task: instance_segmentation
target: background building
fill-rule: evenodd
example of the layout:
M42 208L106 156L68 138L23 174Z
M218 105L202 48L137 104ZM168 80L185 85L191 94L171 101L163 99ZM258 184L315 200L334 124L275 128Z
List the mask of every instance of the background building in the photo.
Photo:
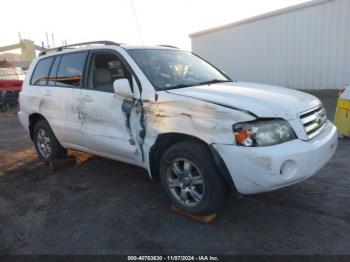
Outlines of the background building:
M196 53L219 67L235 80L257 82L285 86L296 89L337 89L350 82L350 0L316 0L276 11L230 24L191 34L192 50Z
M36 57L37 53L37 52L42 50L42 47L35 45L33 41L27 39L23 39L18 43L10 45L0 47L0 62L5 61L3 62L9 63L13 66L18 67L22 67L20 68L26 69L28 68L32 60ZM18 51L16 52L13 51Z

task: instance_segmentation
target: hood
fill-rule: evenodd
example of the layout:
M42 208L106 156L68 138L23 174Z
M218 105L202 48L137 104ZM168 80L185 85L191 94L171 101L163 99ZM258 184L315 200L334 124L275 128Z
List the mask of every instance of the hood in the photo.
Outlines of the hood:
M241 82L228 82L230 83L210 84L212 85L199 86L170 90L166 92L174 94L193 98L222 105L250 112L259 117L283 118L287 120L297 119L299 113L300 113L315 107L321 104L320 100L313 96L303 92L286 88L262 84Z

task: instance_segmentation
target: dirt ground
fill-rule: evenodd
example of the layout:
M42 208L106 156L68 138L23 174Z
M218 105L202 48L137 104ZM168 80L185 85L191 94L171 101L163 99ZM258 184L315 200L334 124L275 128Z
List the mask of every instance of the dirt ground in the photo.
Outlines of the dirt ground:
M176 254L209 254L213 255L234 254L350 254L350 140L341 139L335 156L328 165L313 177L299 184L272 192L237 199L231 194L226 201L223 209L212 224L202 224L171 212L169 208L169 203L158 181L150 181L145 170L118 162L94 156L81 155L79 165L51 173L48 167L39 161L31 141L20 125L15 114L0 115L0 254ZM335 104L334 94L321 97L332 111L331 103Z

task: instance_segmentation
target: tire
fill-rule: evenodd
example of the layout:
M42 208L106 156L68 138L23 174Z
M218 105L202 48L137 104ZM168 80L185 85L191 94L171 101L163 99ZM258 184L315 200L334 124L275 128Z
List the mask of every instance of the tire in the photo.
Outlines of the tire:
M218 210L224 202L228 188L222 176L218 171L211 153L206 145L193 141L183 141L171 146L164 154L161 159L159 169L160 178L162 185L171 201L175 206L181 210L194 215L204 215L212 213Z
M52 160L65 157L67 153L66 149L61 146L50 127L46 120L40 120L35 124L33 132L33 138L35 147L38 155L40 159L46 163L50 162Z

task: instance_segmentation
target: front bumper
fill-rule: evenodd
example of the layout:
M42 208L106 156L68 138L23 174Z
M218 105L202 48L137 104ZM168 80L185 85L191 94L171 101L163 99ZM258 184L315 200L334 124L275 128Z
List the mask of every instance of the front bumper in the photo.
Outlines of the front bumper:
M298 139L274 146L264 147L246 147L231 145L214 144L213 146L218 152L225 163L230 173L234 183L238 191L243 194L252 194L274 190L283 187L302 181L313 175L328 163L336 151L338 139L337 130L335 126L329 121L327 125L321 133L310 141L303 141Z

